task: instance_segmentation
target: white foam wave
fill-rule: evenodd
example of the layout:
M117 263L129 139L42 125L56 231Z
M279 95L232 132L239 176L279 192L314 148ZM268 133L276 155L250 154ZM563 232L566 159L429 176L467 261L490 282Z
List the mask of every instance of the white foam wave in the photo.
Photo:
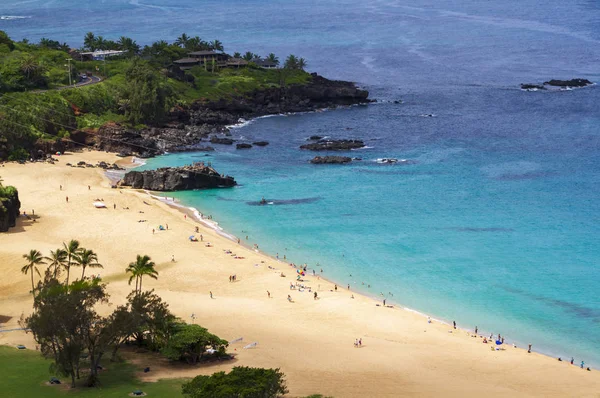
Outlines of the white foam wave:
M372 149L375 147L371 146L363 146L365 147L351 149L352 151L356 151L368 149Z
M29 16L17 16L5 15L1 15L0 18L0 20L12 20L25 19L29 19L33 17Z

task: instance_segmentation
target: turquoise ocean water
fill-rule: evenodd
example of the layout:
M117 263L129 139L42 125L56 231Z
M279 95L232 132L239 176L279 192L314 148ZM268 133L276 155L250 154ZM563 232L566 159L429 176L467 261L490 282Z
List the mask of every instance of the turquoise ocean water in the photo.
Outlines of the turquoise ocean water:
M177 1L128 1L106 0L89 5L73 1L4 1L0 6L0 27L16 39L52 37L79 47L84 33L91 30L110 39L129 34L143 44L160 39L175 39L181 32L224 41L227 51L274 52L283 57L291 52L308 59L310 69L329 77L357 81L368 89L379 104L309 114L262 118L232 130L235 139L270 141L270 146L243 151L221 146L213 153L173 154L150 160L145 167L182 164L209 159L218 170L235 176L240 185L232 189L176 193L181 202L212 215L226 231L294 262L323 267L326 277L378 298L383 291L388 300L448 321L456 320L459 326L507 336L510 341L552 354L600 366L600 201L600 87L560 92L525 92L518 89L519 83L578 77L600 81L600 4L596 1L412 1L287 1ZM314 154L297 149L311 135L364 139L369 148L350 153L364 160L343 166L318 166L307 163ZM378 165L376 158L414 159L415 165ZM274 205L256 206L262 196Z

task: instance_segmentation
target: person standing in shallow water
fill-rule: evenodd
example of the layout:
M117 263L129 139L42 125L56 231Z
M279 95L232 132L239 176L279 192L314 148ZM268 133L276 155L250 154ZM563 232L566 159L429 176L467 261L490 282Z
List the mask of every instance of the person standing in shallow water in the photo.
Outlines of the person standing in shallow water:
M456 324L455 320L454 322L453 320L453 328L456 329L457 329Z
M528 353L531 353L532 348L532 344L530 343L528 346Z

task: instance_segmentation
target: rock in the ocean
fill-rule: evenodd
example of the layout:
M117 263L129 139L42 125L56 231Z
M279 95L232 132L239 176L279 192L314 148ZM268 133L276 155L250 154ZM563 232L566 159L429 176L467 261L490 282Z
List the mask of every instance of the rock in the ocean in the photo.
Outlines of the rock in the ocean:
M214 136L212 136L210 140L210 142L214 144L231 145L234 143L234 140L229 138L221 138Z
M348 163L352 161L352 158L343 156L326 156L322 157L320 156L315 156L310 162L313 164L343 164Z
M553 79L549 81L544 82L545 86L546 85L561 87L585 87L585 86L593 84L592 82L586 79L582 79L578 78L577 79L565 80L561 80Z
M521 84L521 89L526 90L546 90L546 89L543 85L529 84Z
M269 145L269 142L265 141L259 141L257 142L253 142L253 145L258 146L264 147L265 146Z
M247 143L239 143L241 144L236 144L236 149L248 149L252 148L252 145Z
M365 146L364 142L359 140L320 140L319 142L307 144L300 146L300 149L312 150L317 151L329 150L336 151L341 151L362 148Z
M317 141L323 139L323 137L321 136L315 135L313 135L309 137L308 140Z
M122 186L129 186L136 189L145 189L155 191L169 191L229 187L237 185L233 177L221 175L212 168L201 164L195 164L190 166L167 168L160 168L156 170L136 171L131 171L125 174L124 178L118 184Z

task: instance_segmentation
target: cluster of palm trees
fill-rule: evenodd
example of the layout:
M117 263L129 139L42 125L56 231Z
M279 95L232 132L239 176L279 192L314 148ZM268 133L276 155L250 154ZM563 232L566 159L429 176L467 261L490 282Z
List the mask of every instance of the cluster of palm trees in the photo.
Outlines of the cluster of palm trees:
M184 33L176 39L174 44L189 51L219 51L223 52L224 48L222 42L218 40L208 41L204 41L198 36L191 37Z
M35 299L35 291L34 274L41 278L40 267L47 264L46 277L55 279L59 278L62 271L66 271L65 287L69 285L70 273L71 268L75 266L82 268L81 280L84 280L86 268L104 268L98 261L97 254L92 250L86 249L80 246L80 242L76 240L72 240L67 243L63 243L63 247L58 248L54 251L50 251L50 255L45 257L40 251L31 249L29 253L22 255L27 263L21 268L22 274L31 274L32 293ZM150 257L146 255L137 255L136 261L130 263L126 269L126 273L131 275L128 282L130 285L135 278L136 284L135 292L139 294L142 290L142 280L144 275L157 280L158 274L155 268L155 263L151 261Z
M27 262L21 269L22 273L31 275L32 293L35 297L34 273L41 278L41 274L38 267L42 265L47 265L46 276L54 278L58 278L63 270L66 271L66 276L65 285L69 285L70 271L73 266L77 266L82 268L81 280L85 279L85 272L87 268L104 268L98 261L97 254L92 250L81 247L79 241L72 239L69 243L63 243L64 246L50 252L50 256L44 257L40 251L32 249L29 253L22 255Z
M84 49L91 51L102 50L117 50L124 51L132 55L135 55L139 53L141 48L136 42L136 41L128 37L122 36L116 41L111 40L107 40L102 36L95 36L93 32L88 32L84 38Z
M292 54L287 57L284 66L284 68L289 69L304 70L306 66L306 62L304 58L299 58Z

